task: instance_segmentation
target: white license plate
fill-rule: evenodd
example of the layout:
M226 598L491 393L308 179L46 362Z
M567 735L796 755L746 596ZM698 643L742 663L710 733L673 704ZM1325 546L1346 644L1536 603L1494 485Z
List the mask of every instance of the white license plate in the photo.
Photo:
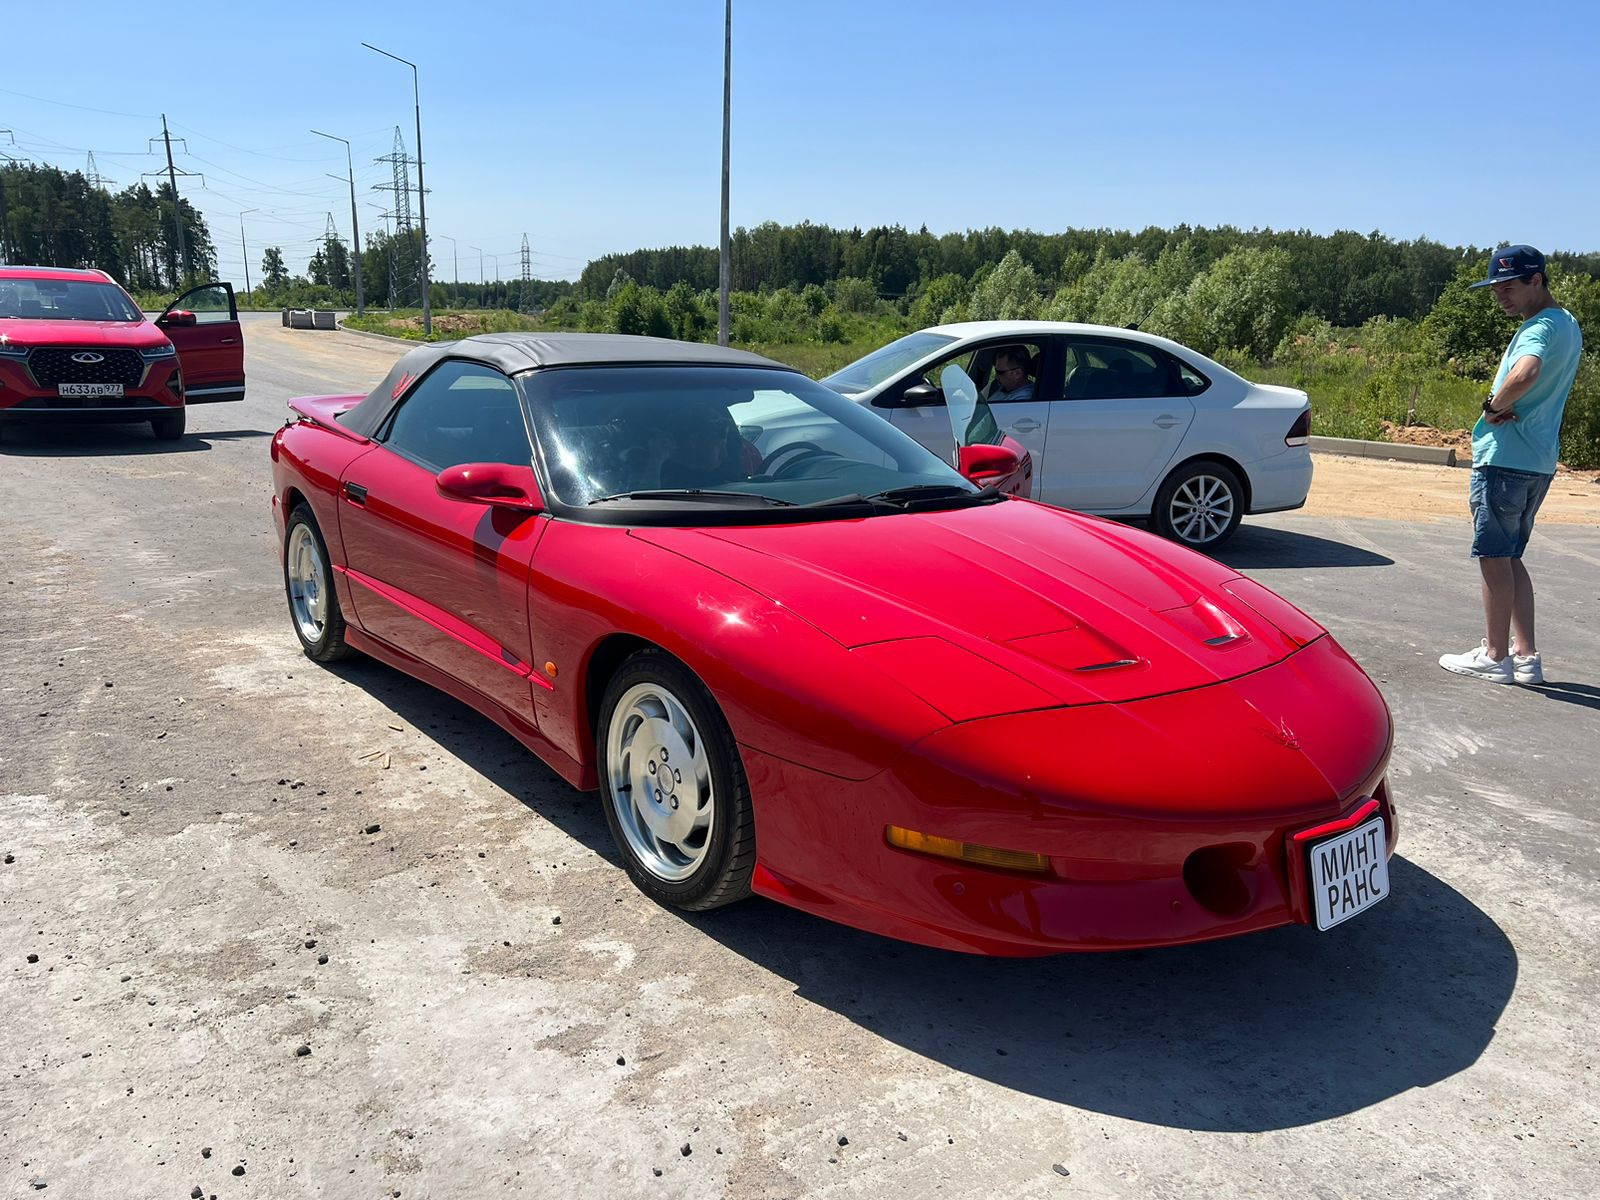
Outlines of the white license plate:
M1390 892L1383 818L1379 816L1348 832L1313 844L1310 848L1310 882L1318 929L1325 931L1381 901Z
M58 387L58 394L63 397L122 397L124 393L124 385L117 383L60 383Z

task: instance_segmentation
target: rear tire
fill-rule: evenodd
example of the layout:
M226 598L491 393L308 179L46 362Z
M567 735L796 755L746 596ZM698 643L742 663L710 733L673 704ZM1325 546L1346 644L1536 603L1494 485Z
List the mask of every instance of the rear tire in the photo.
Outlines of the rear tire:
M604 813L629 875L640 890L661 904L689 911L705 911L741 900L749 895L755 862L755 830L749 789L733 735L709 691L687 667L658 649L646 649L631 656L610 681L602 699L596 739Z
M150 422L155 439L165 441L174 441L182 438L186 428L186 410L182 408L151 417Z
M345 640L346 625L333 584L333 573L326 547L311 511L305 504L298 504L290 515L285 539L284 570L285 587L292 627L307 657L322 664L345 658L351 652Z
M1218 462L1200 461L1183 465L1165 480L1156 495L1151 518L1152 528L1160 535L1195 550L1208 553L1223 544L1238 528L1245 505L1243 487L1234 471Z

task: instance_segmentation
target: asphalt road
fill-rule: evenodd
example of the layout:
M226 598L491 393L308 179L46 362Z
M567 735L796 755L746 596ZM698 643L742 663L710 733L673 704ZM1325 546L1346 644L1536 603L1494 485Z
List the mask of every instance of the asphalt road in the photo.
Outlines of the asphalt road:
M1442 673L1435 658L1478 639L1478 591L1461 523L1283 515L1250 522L1222 557L1320 617L1382 685L1397 722L1392 784L1404 825L1389 901L1324 936L1299 928L1182 950L1024 961L989 961L886 942L759 900L691 919L652 906L625 881L599 812L477 714L370 660L321 669L301 657L287 623L269 516L268 442L292 394L370 388L398 350L354 335L282 330L275 317L247 321L249 400L192 410L189 437L171 446L134 427L17 430L0 447L0 582L7 605L0 688L0 1196L239 1196L976 1197L1574 1197L1591 1195L1600 1146L1595 1039L1600 953L1593 748L1600 698L1600 527L1541 528L1527 560L1539 587L1545 688L1497 688Z

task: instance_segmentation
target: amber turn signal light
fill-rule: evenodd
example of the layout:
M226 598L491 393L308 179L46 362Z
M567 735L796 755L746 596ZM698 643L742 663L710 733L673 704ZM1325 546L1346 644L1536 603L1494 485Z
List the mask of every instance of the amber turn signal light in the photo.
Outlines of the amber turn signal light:
M937 857L946 858L982 866L1038 873L1049 872L1049 858L1041 854L1010 850L930 835L891 825L886 827L886 840L893 846Z

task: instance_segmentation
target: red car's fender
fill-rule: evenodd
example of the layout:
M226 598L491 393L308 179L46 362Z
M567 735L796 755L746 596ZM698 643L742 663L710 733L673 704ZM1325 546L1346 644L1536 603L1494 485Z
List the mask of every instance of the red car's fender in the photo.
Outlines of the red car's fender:
M278 548L281 556L286 523L296 495L306 501L314 513L334 566L343 567L347 561L339 531L337 500L341 478L352 462L375 447L371 441L340 426L333 419L333 414L353 406L362 396L322 396L297 399L292 405L301 418L277 430L271 445L274 485L273 509L278 535ZM342 575L336 576L341 602L350 607Z
M861 779L878 772L907 746L950 722L912 692L793 614L750 588L670 550L649 543L622 526L592 526L552 520L535 557L529 609L535 668L554 667L554 690L534 695L542 734L585 765L594 763L593 727L600 690L592 673L615 666L607 646L627 646L632 639L658 646L683 661L706 684L721 707L737 741L834 776Z

